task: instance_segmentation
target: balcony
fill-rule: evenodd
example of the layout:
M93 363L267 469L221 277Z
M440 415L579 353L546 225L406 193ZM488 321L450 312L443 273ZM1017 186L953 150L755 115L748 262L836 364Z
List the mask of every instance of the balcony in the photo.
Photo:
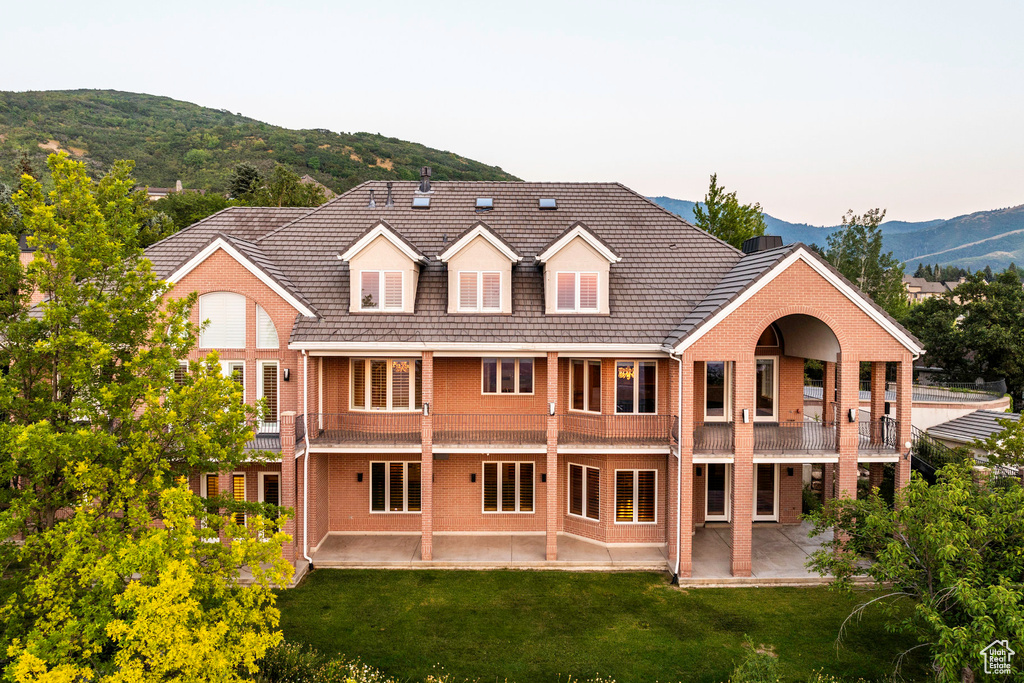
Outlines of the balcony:
M757 423L753 425L754 453L764 454L805 453L836 453L838 449L837 428L834 422L805 421L786 423ZM894 452L898 450L898 427L896 422L889 417L878 421L862 421L857 423L858 441L858 451L863 453ZM733 422L705 422L694 424L694 441L693 452L705 454L718 453L729 454L733 453Z
M996 382L978 383L947 383L939 385L912 385L912 401L930 403L974 403L998 400L1006 394L1006 384L1004 379ZM822 400L823 380L806 380L804 388L804 400L818 401ZM859 401L866 402L871 400L871 381L861 381L859 389ZM888 382L885 389L885 401L896 402L896 383Z
M420 412L354 412L334 414L310 414L310 443L320 446L345 447L356 447L360 446L379 447L417 446L421 445L421 423L422 417ZM296 443L305 437L305 420L301 415L296 421Z
M807 453L821 452L832 453L837 452L837 430L834 422L825 422L806 421L802 422L764 423L754 425L754 453L790 453L794 452Z
M469 447L476 446L542 446L546 444L546 415L540 414L511 415L501 414L435 414L433 418L433 442L436 448L447 446Z
M595 415L573 413L560 415L558 425L559 430L558 439L559 445L580 446L615 446L626 447L649 446L668 446L674 442L673 426L675 418L668 415Z

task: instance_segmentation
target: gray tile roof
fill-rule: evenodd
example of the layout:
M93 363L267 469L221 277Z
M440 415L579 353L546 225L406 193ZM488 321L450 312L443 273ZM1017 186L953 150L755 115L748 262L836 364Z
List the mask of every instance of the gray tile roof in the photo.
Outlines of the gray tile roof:
M1003 430L1002 426L998 424L998 420L1019 420L1021 414L984 410L979 410L926 429L928 434L934 437L969 444L976 439L984 439Z

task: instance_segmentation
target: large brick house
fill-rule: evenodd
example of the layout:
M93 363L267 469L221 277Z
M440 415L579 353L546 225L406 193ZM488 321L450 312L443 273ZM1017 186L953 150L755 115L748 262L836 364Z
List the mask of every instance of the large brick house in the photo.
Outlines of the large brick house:
M159 275L176 284L170 297L199 292L195 321L210 320L195 358L217 349L225 371L244 383L247 401L268 400L256 447L271 451L235 473L196 474L191 483L200 494L230 488L236 496L295 507L287 558L312 561L328 538L349 534L416 535L418 563L434 562L435 537L450 534L517 534L535 544L538 562L557 563L560 543L661 548L670 572L690 576L693 527L715 521L731 525L733 575L750 575L752 524L799 522L803 464L825 463L836 495L855 495L859 464L893 462L898 487L909 478L911 363L922 352L919 342L807 247L755 240L743 254L616 183L414 182L367 182L315 209L228 208L147 249ZM806 358L825 363L824 419L804 418L803 379ZM860 363L870 361L874 380L872 420L859 417ZM886 366L897 378L897 400L883 409Z

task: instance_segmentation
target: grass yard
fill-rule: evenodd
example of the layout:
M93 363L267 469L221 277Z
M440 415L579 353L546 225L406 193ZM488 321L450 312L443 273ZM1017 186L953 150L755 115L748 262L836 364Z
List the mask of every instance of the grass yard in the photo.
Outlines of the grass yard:
M803 680L816 669L848 678L880 679L890 672L894 655L914 643L886 634L880 620L872 614L853 626L838 653L833 643L838 627L860 596L835 595L822 588L755 588L678 590L669 586L665 576L654 573L588 573L509 571L316 570L299 587L280 593L283 632L288 641L310 645L324 653L358 657L392 677L420 681L438 664L458 680L564 683L568 675L584 678L600 675L623 683L726 680L743 652L741 644L746 633L757 643L774 644L787 680ZM921 670L905 667L903 675L912 680Z

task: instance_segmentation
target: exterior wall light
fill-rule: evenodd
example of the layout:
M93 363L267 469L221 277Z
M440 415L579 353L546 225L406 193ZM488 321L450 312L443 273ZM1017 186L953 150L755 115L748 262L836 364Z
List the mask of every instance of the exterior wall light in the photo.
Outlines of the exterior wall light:
M422 404L422 412L423 416L429 416L430 414L430 404L426 402Z
M856 408L850 408L848 412L848 416L849 422L853 423L857 421Z
M742 410L742 422L745 423L749 423L750 419L749 414L749 409L745 408L743 409Z
M362 482L363 480L363 474L364 473L360 472L358 473L357 474L357 482Z
M283 377L283 381L289 381L290 377L290 369L288 368L284 368L282 373Z
M554 402L549 402L548 406L549 412L549 416L554 416L555 414L556 407L556 403Z
M477 476L476 473L471 473L470 475L470 479L471 483L475 483L476 481Z

